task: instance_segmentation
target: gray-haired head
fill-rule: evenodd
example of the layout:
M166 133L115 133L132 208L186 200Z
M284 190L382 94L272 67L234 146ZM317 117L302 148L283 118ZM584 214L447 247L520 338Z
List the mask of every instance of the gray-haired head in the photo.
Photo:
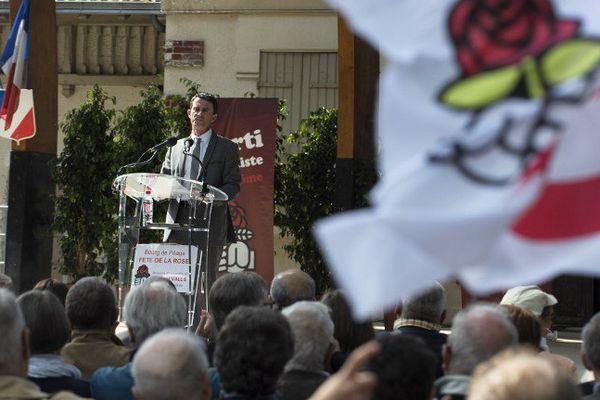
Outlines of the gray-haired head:
M207 374L208 364L203 341L196 336L179 329L165 329L146 340L135 355L132 367L132 373L135 384L132 390L138 396L146 400L207 400L211 392Z
M334 325L330 316L328 307L322 303L314 301L301 301L293 304L282 311L282 313L287 319L291 326L294 337L294 354L292 358L286 365L285 370L320 371L324 369L324 362L333 337L334 329Z
M156 282L161 282L168 286L170 288L175 291L177 291L177 289L174 283L169 279L163 276L157 275L152 275L146 279L143 284L148 285L152 284Z
M275 276L271 284L270 293L271 298L276 305L281 309L291 305L299 301L312 301L316 300L316 286L312 277L305 272L300 270L289 270L280 273Z
M3 273L0 273L0 288L12 289L13 285L13 281L11 277Z
M506 314L493 305L487 304L474 304L462 310L454 317L451 333L448 338L448 345L451 350L451 357L450 364L447 368L449 372L454 374L471 375L477 365L493 356L508 347L517 344L518 338L517 330Z
M25 328L25 321L21 311L17 304L14 294L5 288L0 288L0 375L13 375L18 369L19 365L22 365L23 344L23 332Z
M587 367L600 372L600 313L596 313L584 327L582 333L582 342L583 340L582 350L583 354L587 360L589 365Z
M150 336L166 328L184 328L186 321L187 310L184 299L167 284L163 282L154 282L147 285L145 284L133 290L127 295L124 306L124 313L125 319L133 340L138 346L146 340Z
M402 302L402 308L401 317L404 318L423 320L432 323L437 324L441 323L441 317L446 308L446 293L445 289L440 283L436 282L435 285L423 293Z

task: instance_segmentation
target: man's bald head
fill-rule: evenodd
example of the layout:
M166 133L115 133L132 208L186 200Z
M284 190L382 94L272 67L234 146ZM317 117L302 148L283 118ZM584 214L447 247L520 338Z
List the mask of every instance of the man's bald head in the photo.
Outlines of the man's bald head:
M185 399L204 400L210 398L210 386L208 378L208 363L203 343L197 336L187 333L181 329L168 328L156 334L145 341L135 356L132 367L132 373L135 383L133 390L135 398L147 400L181 400Z
M445 359L447 373L471 375L477 365L493 356L508 347L517 344L518 336L516 328L505 314L496 307L491 305L478 304L466 308L459 312L453 320L452 331L449 337L447 346L450 352L449 360Z
M316 300L316 286L314 280L306 272L299 270L287 270L276 275L272 282L270 290L270 295L272 300L281 309L286 307L299 301L312 301Z

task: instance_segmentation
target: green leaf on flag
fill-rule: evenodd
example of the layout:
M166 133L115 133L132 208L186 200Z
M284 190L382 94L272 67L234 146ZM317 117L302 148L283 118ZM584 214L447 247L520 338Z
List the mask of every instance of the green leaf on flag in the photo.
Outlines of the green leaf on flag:
M569 79L580 76L597 67L600 60L600 43L595 41L580 39L572 39L556 46L547 52L543 57L541 63L542 73L547 84L551 86L561 83Z
M484 72L477 75L450 84L442 93L440 97L441 101L455 108L462 109L479 109L499 100L504 98L512 92L518 83L522 73L521 69L514 65L491 71Z

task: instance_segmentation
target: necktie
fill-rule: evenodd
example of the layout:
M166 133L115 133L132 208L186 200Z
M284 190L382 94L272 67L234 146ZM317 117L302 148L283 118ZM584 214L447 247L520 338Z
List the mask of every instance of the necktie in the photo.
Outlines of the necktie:
M190 172L190 179L197 180L200 169L200 165L197 159L199 159L200 159L202 141L199 137L194 140L194 144L191 150L191 153L198 158L188 157L191 165L189 170Z

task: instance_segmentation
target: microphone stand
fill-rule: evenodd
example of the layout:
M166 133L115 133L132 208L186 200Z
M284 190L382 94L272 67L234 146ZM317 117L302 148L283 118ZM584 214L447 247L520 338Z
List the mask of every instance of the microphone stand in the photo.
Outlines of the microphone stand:
M206 181L206 170L202 161L196 156L192 153L190 152L188 148L185 148L183 154L191 157L198 162L200 166L202 169L201 177L202 181L202 187L201 192L202 196L205 196L208 192L209 191L207 182Z
M125 165L120 167L117 172L117 177L121 175L123 170L125 169L132 168L149 164L150 163L155 159L158 151L151 148L142 153L142 154L138 159L136 162L128 164ZM144 161L140 161L146 154L151 151L152 151L152 155L149 159Z

